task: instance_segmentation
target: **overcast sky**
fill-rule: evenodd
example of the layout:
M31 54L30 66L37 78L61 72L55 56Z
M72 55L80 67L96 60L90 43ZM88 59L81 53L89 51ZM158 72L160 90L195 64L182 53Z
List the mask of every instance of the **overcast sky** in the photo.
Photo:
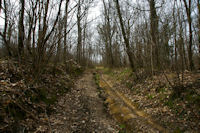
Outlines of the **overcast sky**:
M2 12L1 10L0 17L0 26L2 26L4 22L2 18L3 16L2 17Z
M99 17L101 13L100 10L101 6L99 5L101 5L101 1L100 0L96 0L95 3L95 7L91 7L89 10L89 12L88 19L91 20L97 18L98 18L98 15ZM4 18L3 20L4 16L2 11L1 10L0 17L0 28L1 26L1 29L4 24ZM94 22L93 23L94 25Z

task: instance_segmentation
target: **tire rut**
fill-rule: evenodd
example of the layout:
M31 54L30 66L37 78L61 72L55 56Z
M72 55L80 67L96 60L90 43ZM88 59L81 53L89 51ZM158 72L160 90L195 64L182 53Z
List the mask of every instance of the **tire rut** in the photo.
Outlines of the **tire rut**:
M137 109L133 102L127 98L124 94L114 89L113 85L103 76L105 75L101 75L100 82L100 87L104 89L104 90L107 95L106 103L108 104L108 107L110 111L110 114L120 123L125 125L127 133L128 132L141 132L154 133L158 132L167 133L168 131L163 127L154 121L153 121L151 117L143 112Z

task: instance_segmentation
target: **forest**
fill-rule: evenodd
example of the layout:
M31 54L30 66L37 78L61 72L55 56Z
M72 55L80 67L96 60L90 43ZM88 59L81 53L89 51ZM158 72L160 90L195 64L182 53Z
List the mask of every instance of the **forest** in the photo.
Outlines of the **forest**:
M82 133L95 132L117 133L130 132L141 132L154 133L158 132L187 133L187 132L196 133L200 132L200 0L16 0L0 0L0 133L17 133L32 132L36 133L45 132L56 132L60 133L67 132L78 132Z

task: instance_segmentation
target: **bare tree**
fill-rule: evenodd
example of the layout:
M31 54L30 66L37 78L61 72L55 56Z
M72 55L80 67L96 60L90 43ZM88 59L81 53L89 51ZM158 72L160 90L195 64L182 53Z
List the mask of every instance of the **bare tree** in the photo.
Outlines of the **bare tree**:
M190 70L194 70L193 54L193 49L192 51L193 44L193 40L192 25L192 19L191 14L192 10L191 12L192 8L191 10L192 6L191 8L192 1L190 0L188 2L185 0L183 0L187 16L187 20L189 25L189 40L188 51L188 55Z
M49 10L49 0L47 0L45 3L45 7L43 10L42 6L44 5L40 5L40 4L44 4L42 3L39 4L39 7L41 6L41 10L39 10L39 17L38 15L39 20L38 24L39 24L38 36L37 45L37 50L34 56L34 66L35 72L36 78L40 72L40 71L42 68L47 62L48 61L45 55L46 53L46 48L47 42L54 31L58 22L61 13L61 9L63 0L60 0L58 7L58 11L56 16L55 21L54 21L51 29L47 30L49 26L47 24L47 17ZM51 50L53 49L55 44L54 44L50 46L49 51L53 51ZM44 12L43 16L43 21L41 21L41 17L42 9ZM44 24L41 24L42 23ZM50 32L47 32L48 31Z
M9 40L10 37L8 35L8 30L10 29L11 31L12 26L10 25L9 27L9 22L8 18L9 20L8 15L8 7L7 9L8 4L6 0L4 0L3 5L4 3L4 8L3 9L5 18L4 21L4 28L3 32L0 32L0 35L3 39L3 43L7 50L9 56L12 56L12 53L10 45L10 40L9 42L10 38Z
M129 58L130 64L133 71L134 72L136 72L135 66L133 58L133 55L130 48L129 39L127 38L127 34L126 34L124 25L123 20L121 13L119 2L118 0L114 0L116 7L119 19L122 32L122 33L126 47L126 51Z
M23 56L24 52L24 39L25 35L24 28L24 18L25 4L25 0L20 0L20 4L21 6L19 18L18 31L18 51L20 58Z
M154 57L152 57L155 62L154 61L154 66L156 66L159 70L160 66L159 51L159 47L158 36L159 32L158 34L158 23L159 19L158 18L156 9L155 4L155 0L149 0L150 12L150 19L151 31L150 29L151 34L152 46L153 47L151 53L152 51L152 56ZM152 68L153 70L153 65Z
M81 51L82 43L82 34L81 19L81 0L78 0L77 13L77 27L78 31L77 46L77 62L80 63L81 61L81 56L82 54L81 53L82 49Z
M2 0L0 0L0 12L1 14L2 4Z
M198 14L198 42L199 40L198 44L199 46L198 45L199 49L199 68L198 68L200 71L200 1L198 0L197 0Z
M63 59L65 63L66 59L66 57L67 55L66 56L67 50L67 33L66 35L67 31L67 27L68 21L67 22L68 18L68 13L69 1L71 0L66 0L65 7L65 13L63 21L64 21L64 46Z
M114 30L112 34L111 31L112 33L110 18L111 20L110 15L110 9L111 7L109 2L108 4L108 8L106 5L105 0L103 0L104 11L105 19L105 28L104 26L105 30L105 39L106 47L108 54L109 61L107 62L109 62L111 67L114 65L114 62L112 48L112 38L114 34Z

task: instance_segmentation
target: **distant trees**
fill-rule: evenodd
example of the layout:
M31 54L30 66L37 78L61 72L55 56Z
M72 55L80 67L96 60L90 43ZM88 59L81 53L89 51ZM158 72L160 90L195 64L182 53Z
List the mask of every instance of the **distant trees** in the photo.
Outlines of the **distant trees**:
M3 43L3 44L5 47L9 56L12 56L12 51L10 45L11 33L12 35L11 31L12 32L11 30L13 26L12 22L12 18L9 17L12 16L8 14L9 9L8 8L8 1L4 0L2 5L2 2L1 5L1 6L3 5L4 6L3 10L5 18L4 21L4 28L2 32L0 32L0 36L2 37Z
M114 24L111 23L111 17L112 13L111 11L111 7L110 3L105 3L105 0L102 0L103 4L103 8L104 20L104 24L100 27L99 28L99 32L102 36L104 38L102 38L105 44L106 52L106 61L107 65L110 65L108 66L113 67L114 65L113 49L112 45L113 47L113 36L115 33L113 32L115 32L114 28Z
M75 1L65 0L45 0L21 0L17 2L10 0L2 0L0 4L3 16L4 22L3 26L0 31L0 35L2 40L4 55L12 57L16 57L23 63L28 62L32 62L33 71L36 75L41 72L43 67L51 61L58 62L65 62L70 59L74 59L80 64L87 67L94 60L101 61L106 65L110 67L116 67L125 66L129 64L134 72L141 71L152 75L159 71L167 69L184 71L186 69L193 71L200 67L200 4L199 0L175 0L169 1L149 0L145 1L117 0L110 1L106 0L101 0L102 10L102 16L99 17L97 27L98 37L94 38L93 30L89 24L94 20L87 16L90 12L89 9L94 5L94 0L79 0Z
M79 64L84 58L89 60L90 57L83 57L85 52L90 49L83 49L83 45L89 45L87 44L82 44L84 39L86 40L88 32L86 32L87 26L84 26L82 19L86 25L88 23L86 17L93 0L86 1L88 0L83 1L79 0L77 3L73 1L67 0L45 0L47 1L39 0L21 0L17 2L10 0L4 0L0 3L4 19L4 23L2 28L0 31L0 35L3 43L4 55L17 58L23 63L31 62L34 75L37 77L42 71L46 64L54 60L55 67L58 63L56 62L65 62L73 57ZM73 48L77 48L76 50L72 48L72 41L77 37L77 44L73 43ZM85 34L83 37L83 29L85 29ZM77 24L77 32L75 26ZM88 41L83 43L89 43ZM77 14L77 17L74 15Z
M192 2L191 0L188 0L188 2L185 0L183 0L187 16L187 19L189 27L189 41L188 50L188 54L189 64L190 70L193 70L194 69L193 54L193 49L192 51L193 44L193 40L192 25L192 20L191 15L192 11L191 7L192 8L191 6Z
M106 56L110 58L114 53L109 51L114 50L114 44L110 45L111 50L108 49L108 40L109 35L107 31L108 23L116 25L114 35L117 38L111 38L112 42L113 41L119 46L121 53L119 58L121 62L125 63L128 56L129 63L133 71L139 71L141 70L149 74L154 74L162 70L168 69L182 71L186 69L193 71L200 66L195 62L200 62L199 49L199 24L199 13L200 11L199 0L194 1L190 0L188 1L184 0L176 1L177 0L169 1L160 1L156 0L138 1L134 2L129 0L121 1L123 0L117 0L109 1L103 0L102 6L104 13L102 18L106 23L99 23L98 28L99 36L101 43L105 44L103 48L102 57ZM116 62L117 58L112 58L115 60L107 60L107 65L108 64L112 64L112 62ZM106 21L107 15L106 11L112 12L112 15L109 15L109 21ZM196 39L197 35L194 35L194 30L195 32L197 28L198 32L198 38ZM109 5L109 9L105 10L106 6L104 5ZM110 28L110 33L114 30ZM103 60L106 60L104 57Z
M87 35L86 31L88 27L87 27L89 22L90 23L87 19L87 16L89 12L88 11L89 9L92 5L94 1L95 0L85 0L81 1L83 0L78 0L77 3L77 15L76 13L77 21L77 35L78 33L77 39L77 43L76 56L76 60L79 64L83 65L87 65L84 63L90 58L85 56L88 49L84 49L86 48L86 44L82 44L85 43L86 43Z

